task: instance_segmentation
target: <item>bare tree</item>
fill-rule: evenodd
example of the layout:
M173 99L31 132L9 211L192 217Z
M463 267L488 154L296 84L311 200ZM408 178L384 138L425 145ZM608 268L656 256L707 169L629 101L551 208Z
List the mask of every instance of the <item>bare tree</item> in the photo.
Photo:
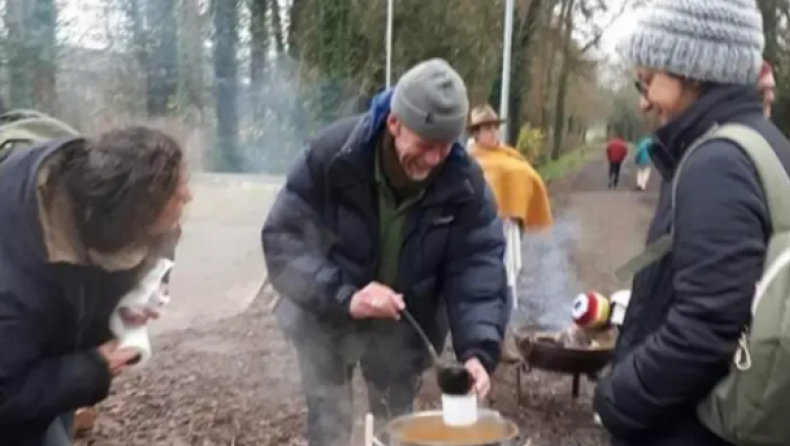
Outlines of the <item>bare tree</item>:
M219 148L219 158L217 167L221 170L239 170L242 166L239 158L238 145L239 123L237 99L238 95L238 63L237 50L238 44L239 6L237 0L214 0L212 5L214 32L213 56L216 102L217 130L217 144Z
M55 87L57 64L56 40L57 10L54 0L6 0L5 21L8 32L7 46L9 55L10 83L10 102L12 107L35 107L53 113L57 100Z
M172 103L176 98L178 87L177 21L175 11L176 0L158 0L146 2L147 58L146 74L147 82L147 108L149 116L162 116L167 115Z

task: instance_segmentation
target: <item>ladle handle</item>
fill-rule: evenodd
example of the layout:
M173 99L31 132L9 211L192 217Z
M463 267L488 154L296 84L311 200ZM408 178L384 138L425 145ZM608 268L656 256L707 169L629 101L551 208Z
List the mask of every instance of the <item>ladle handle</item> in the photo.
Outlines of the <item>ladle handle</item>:
M415 318L411 314L407 309L403 309L401 313L409 323L415 330L423 341L427 348L433 360L434 364L440 364L440 359L432 343L429 338Z

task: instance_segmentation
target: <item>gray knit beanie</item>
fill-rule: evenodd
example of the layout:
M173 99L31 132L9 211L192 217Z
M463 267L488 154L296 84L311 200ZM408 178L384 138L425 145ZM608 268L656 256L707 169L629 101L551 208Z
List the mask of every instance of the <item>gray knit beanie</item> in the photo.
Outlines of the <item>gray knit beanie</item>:
M463 132L469 108L469 104L466 87L462 78L446 61L436 58L419 63L404 74L397 83L391 102L391 111L406 127L426 141L447 142L456 141Z
M764 42L762 19L755 0L655 0L640 11L641 15L633 34L619 43L618 50L627 61L633 65L667 72L694 80L718 83L741 84L755 84L761 67Z

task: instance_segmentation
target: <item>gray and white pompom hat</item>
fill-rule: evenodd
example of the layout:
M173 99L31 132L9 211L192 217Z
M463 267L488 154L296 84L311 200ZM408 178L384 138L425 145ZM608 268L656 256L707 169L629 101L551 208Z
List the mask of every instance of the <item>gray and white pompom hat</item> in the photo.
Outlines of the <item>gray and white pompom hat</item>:
M754 85L757 81L762 63L765 43L764 39L762 18L755 0L655 0L637 12L638 17L634 31L618 43L617 49L624 59L634 67L646 68L669 73L693 80L724 84L745 84Z

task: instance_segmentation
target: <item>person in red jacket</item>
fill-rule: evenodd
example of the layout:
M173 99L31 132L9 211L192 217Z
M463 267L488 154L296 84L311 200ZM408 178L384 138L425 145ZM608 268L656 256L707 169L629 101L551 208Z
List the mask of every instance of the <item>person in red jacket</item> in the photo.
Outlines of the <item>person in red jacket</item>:
M607 145L606 151L609 164L609 175L608 188L618 188L620 174L622 163L627 156L628 150L627 144L623 139L616 135Z

